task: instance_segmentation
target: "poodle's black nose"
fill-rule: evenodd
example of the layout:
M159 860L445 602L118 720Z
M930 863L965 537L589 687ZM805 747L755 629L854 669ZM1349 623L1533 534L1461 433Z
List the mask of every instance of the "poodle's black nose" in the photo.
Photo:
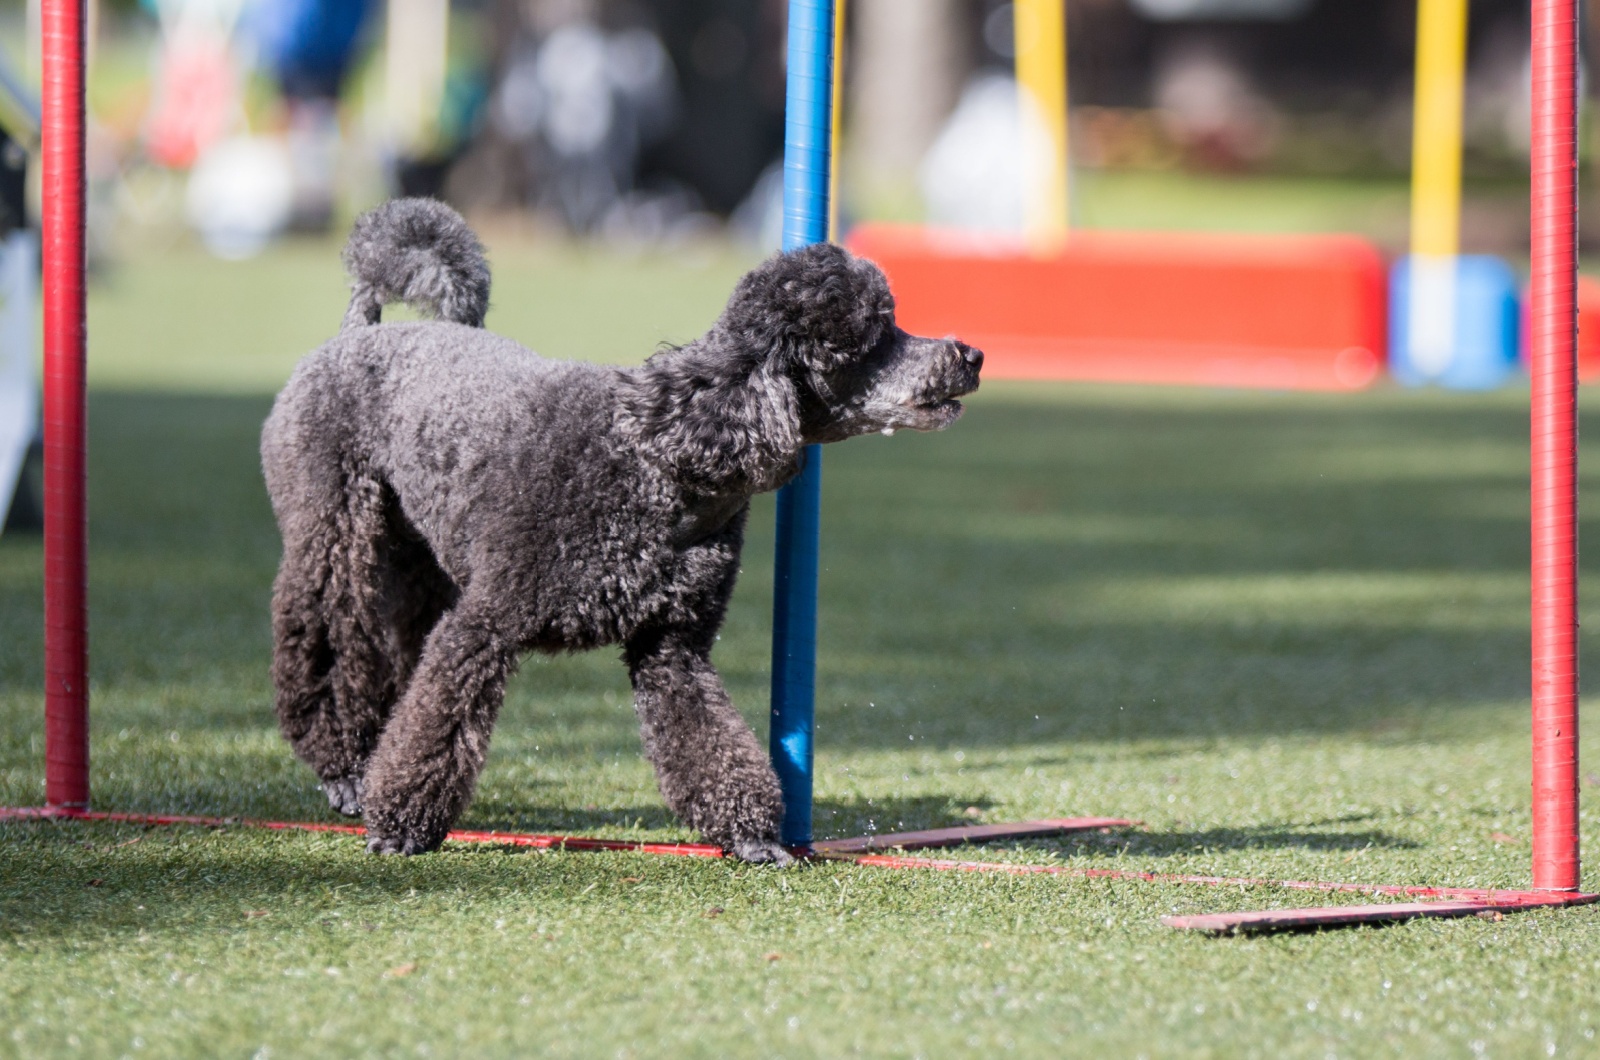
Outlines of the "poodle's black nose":
M958 351L966 363L976 369L981 368L984 358L983 352L979 349L971 347L958 341L956 345Z

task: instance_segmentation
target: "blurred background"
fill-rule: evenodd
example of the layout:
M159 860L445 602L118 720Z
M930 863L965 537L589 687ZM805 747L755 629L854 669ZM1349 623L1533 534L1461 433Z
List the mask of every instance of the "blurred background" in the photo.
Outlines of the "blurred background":
M283 237L341 229L355 212L388 194L436 194L485 226L645 248L730 239L757 250L775 246L783 97L784 0L91 0L95 28L90 97L97 258L103 262L191 236L221 258L247 258ZM1412 4L1371 0L1076 0L1067 11L1075 222L1086 226L1346 229L1403 250L1416 14ZM1003 225L1010 209L997 173L1016 153L1010 4L996 0L853 0L846 58L843 207L846 218L924 219L950 224ZM1475 0L1470 4L1463 250L1515 255L1525 236L1528 45L1525 1ZM37 0L0 7L0 41L22 83L37 82Z

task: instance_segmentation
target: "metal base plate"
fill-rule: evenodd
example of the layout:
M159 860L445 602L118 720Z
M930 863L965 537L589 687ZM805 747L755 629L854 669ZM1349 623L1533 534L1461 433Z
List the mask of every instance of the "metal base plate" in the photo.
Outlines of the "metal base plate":
M1090 817L1084 818L1050 819L1014 823L962 826L910 832L877 834L844 839L817 841L811 849L818 854L836 855L898 849L905 850L937 848L1012 839L1036 838L1077 832L1136 826L1139 822L1128 819Z

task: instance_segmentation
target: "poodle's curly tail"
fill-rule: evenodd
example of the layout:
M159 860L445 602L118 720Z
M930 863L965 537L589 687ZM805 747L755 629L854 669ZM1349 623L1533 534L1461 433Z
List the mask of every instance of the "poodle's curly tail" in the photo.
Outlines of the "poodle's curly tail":
M379 323L383 305L397 300L439 319L481 328L489 303L490 275L482 246L461 216L442 202L422 197L391 200L362 215L356 222L342 256L353 283L352 297L342 328Z

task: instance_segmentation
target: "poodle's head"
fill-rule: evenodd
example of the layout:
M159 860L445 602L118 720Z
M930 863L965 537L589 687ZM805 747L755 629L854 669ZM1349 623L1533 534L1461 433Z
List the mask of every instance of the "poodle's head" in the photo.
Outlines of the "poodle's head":
M943 429L962 413L959 397L977 389L983 354L955 340L913 337L896 326L893 297L879 268L833 245L819 244L771 258L741 279L714 329L698 342L662 350L639 369L623 373L622 410L624 425L699 491L753 493L775 488L797 473L802 447L879 431Z
M894 301L885 276L877 266L832 244L816 244L772 258L746 275L737 286L717 327L734 345L761 359L756 371L770 381L792 384L802 441L809 443L834 441L857 435L903 429L930 431L950 426L963 412L959 397L977 389L983 353L953 339L929 339L908 334L896 326Z

